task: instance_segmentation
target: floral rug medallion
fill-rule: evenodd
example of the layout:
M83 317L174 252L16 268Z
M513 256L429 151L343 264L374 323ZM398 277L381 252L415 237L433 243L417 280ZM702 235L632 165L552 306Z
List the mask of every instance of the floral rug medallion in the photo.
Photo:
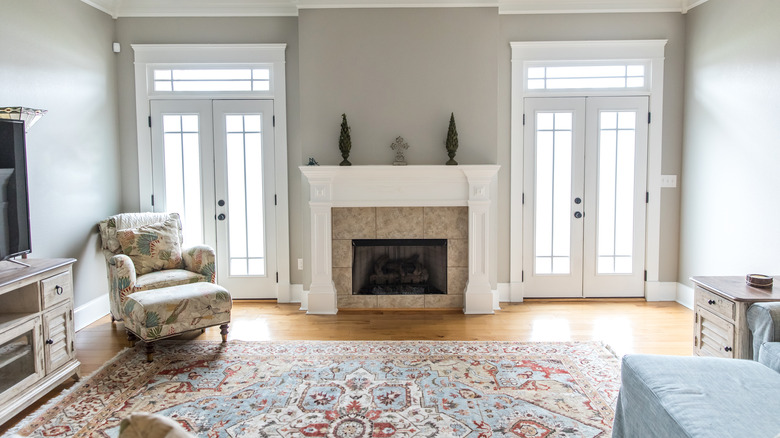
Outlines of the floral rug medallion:
M122 352L106 366L36 415L17 431L22 436L93 437L116 437L120 420L135 411L155 412L171 418L199 437L334 437L338 438L389 437L610 437L616 399L619 388L619 364L617 358L599 343L438 342L434 341L340 342L199 342L159 341L153 364L146 363L142 346Z

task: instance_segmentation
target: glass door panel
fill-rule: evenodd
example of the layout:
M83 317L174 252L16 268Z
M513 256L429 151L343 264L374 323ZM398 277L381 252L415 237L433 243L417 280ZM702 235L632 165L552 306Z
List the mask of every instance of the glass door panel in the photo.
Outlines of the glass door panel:
M525 133L525 163L524 220L525 226L524 241L531 243L524 246L524 283L525 297L581 297L582 277L582 220L574 216L579 213L582 207L573 200L583 198L585 100L581 98L525 99L526 128Z

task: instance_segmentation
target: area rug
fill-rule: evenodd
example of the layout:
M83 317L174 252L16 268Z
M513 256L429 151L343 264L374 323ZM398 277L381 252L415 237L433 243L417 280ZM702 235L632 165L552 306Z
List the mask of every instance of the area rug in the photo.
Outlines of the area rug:
M154 362L147 364L142 346L126 350L97 372L38 412L16 431L22 436L91 437L117 437L120 420L134 411L153 412L170 417L199 437L330 437L347 438L370 437L610 437L619 380L619 360L601 343L556 343L397 341L375 342L244 342L162 341L157 344Z

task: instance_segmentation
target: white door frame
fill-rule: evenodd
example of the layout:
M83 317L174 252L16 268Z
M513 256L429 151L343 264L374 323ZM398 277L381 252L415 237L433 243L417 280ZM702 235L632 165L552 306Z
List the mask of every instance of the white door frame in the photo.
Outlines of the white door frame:
M646 217L645 266L647 273L645 289L647 295L648 283L659 281L660 246L660 219L661 215L660 196L662 142L664 50L667 40L623 40L611 41L511 42L511 122L510 145L511 154L510 203L510 302L521 302L523 298L523 210L522 199L524 175L523 168L524 143L523 134L524 101L525 97L645 95L649 96L650 111L653 115L648 134L647 190L649 194ZM541 61L588 61L627 60L648 62L647 85L642 91L627 89L595 92L591 90L581 92L538 90L529 90L526 85L528 64Z
M290 303L289 209L287 159L286 90L285 59L286 44L133 44L135 65L136 116L139 186L139 205L141 211L153 211L152 199L153 189L151 131L148 125L150 113L150 101L156 99L269 99L274 101L275 121L274 139L275 147L275 186L278 197L276 212L277 260L278 282L276 286L277 302ZM204 93L166 93L154 92L152 74L155 66L172 64L210 66L248 64L268 64L271 68L271 83L269 91Z

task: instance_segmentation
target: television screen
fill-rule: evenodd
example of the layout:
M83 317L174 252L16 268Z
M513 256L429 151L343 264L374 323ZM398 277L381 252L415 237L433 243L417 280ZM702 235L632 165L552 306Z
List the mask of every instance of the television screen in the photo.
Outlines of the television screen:
M19 255L31 252L31 242L29 226L25 139L24 122L15 120L0 120L0 259L4 260Z

